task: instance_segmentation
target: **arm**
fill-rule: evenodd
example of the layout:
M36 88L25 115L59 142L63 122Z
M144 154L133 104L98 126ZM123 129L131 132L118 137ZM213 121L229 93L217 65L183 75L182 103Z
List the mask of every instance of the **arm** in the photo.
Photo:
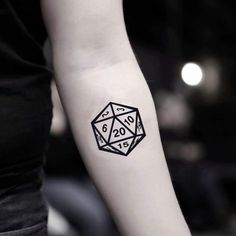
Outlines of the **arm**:
M162 149L155 110L150 92L136 61L128 40L123 19L122 0L41 0L44 17L52 44L54 65L56 80L60 95L71 125L75 140L90 174L106 202L121 232L128 236L155 236L159 235L172 236L186 236L190 234L184 220L173 190ZM127 157L99 150L91 126L91 122L96 116L110 101L138 108L146 131L146 136Z

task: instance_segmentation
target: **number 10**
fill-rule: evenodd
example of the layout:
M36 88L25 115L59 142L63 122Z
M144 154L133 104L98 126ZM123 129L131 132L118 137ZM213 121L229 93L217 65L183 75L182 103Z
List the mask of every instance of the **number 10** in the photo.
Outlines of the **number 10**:
M134 118L132 116L128 116L127 119L124 120L124 122L128 124L129 126L131 122L132 124L134 122Z

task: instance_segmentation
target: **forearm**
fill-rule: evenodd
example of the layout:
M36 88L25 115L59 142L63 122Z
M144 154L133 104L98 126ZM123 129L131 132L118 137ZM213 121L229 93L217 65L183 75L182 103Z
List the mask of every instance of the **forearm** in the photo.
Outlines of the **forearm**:
M165 161L160 141L156 115L152 99L149 90L135 61L124 61L100 70L87 71L83 74L67 73L66 78L62 78L58 75L57 81L76 141L85 163L98 188L109 206L118 225L122 230L125 235L135 236L178 235L189 235L173 191ZM138 108L141 116L146 133L146 137L139 144L127 157L99 150L97 146L91 125L91 122L95 117L109 102L114 102Z
M123 21L121 0L58 0L57 4L52 0L43 0L46 21L53 47L53 56L56 79L62 101L70 122L71 127L78 147L89 172L110 209L117 224L124 236L188 236L189 232L180 210L173 190L161 145L155 109L150 92L139 68L129 44ZM136 147L127 156L99 150L91 123L103 108L110 102L117 103L137 108L142 120L146 135Z

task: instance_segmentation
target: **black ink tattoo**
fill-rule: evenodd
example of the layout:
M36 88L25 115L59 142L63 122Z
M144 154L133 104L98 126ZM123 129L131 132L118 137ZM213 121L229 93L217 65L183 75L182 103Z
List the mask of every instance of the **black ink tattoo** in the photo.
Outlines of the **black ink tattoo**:
M101 150L109 152L126 156L137 146L146 135L141 118L139 111L137 108L115 103L111 102L96 116L96 117L91 123L97 143L99 150Z

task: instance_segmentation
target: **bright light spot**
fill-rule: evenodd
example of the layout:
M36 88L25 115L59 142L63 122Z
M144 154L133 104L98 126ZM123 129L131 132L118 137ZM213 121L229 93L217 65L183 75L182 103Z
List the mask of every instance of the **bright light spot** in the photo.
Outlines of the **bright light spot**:
M48 225L48 230L50 235L67 235L68 232L70 227L69 224L65 218L56 210L50 206L49 208Z
M203 73L201 67L195 63L188 63L183 66L181 73L182 78L185 83L190 86L195 86L199 85L202 80L203 77Z

